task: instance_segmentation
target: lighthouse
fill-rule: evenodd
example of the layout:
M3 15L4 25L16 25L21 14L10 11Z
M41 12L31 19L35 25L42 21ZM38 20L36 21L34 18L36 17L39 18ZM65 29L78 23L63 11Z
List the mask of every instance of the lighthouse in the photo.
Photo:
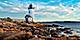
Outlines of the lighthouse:
M28 8L28 15L25 16L26 23L33 23L33 16L32 18L33 14L32 16L32 11L34 8L33 9L32 4L30 4Z

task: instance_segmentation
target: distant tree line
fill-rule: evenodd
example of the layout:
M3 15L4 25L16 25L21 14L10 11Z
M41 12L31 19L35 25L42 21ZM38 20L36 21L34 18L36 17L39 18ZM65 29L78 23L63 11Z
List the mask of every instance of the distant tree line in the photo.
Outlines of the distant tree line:
M0 18L0 20L11 22L14 21L9 17L5 18Z

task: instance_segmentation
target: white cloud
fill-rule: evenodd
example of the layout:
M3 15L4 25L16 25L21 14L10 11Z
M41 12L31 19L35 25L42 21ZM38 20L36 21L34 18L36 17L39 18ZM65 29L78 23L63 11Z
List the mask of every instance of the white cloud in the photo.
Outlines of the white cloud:
M0 10L4 8L0 7Z
M21 9L17 8L13 8L11 9L19 11Z
M72 7L65 7L65 6L61 5L61 7L58 6L42 6L43 8L41 8L41 6L38 6L39 9L36 10L40 10L36 12L33 12L33 14L42 14L42 15L50 15L52 19L50 21L53 19L54 22L56 20L56 21L80 21L78 20L79 19L79 15L78 18L76 18L77 16L74 16L77 12L79 12L80 9L79 8L75 8L73 6ZM59 12L63 12L66 15L63 15L63 16L59 15ZM46 19L50 19L48 18L49 16L46 17L46 19L43 20L43 21L45 20L47 21L49 21L49 20L46 20ZM58 11L56 14L55 12L50 12L52 11L55 10L55 11ZM66 12L66 14L64 12ZM74 9L72 10L72 9ZM56 16L54 17L54 16ZM44 10L44 11L43 10ZM53 16L53 17L52 16ZM55 18L56 18L56 19ZM55 19L55 20L54 19Z
M68 9L64 9L60 11L65 12L67 12L67 15L70 15L74 13L72 10Z
M49 1L53 3L56 1Z
M71 7L66 7L61 3L60 2L59 6L46 6L41 4L47 4L43 2L44 3L39 4L41 3L33 3L33 4L35 8L33 11L34 11L33 14L35 18L35 14L40 14L44 16L45 15L44 19L43 17L42 20L38 20L40 21L60 21L58 20L62 21L66 20L65 21L71 20L69 21L73 20L72 21L79 19L80 15L76 13L79 13L80 11L80 7L75 7L77 8ZM1 11L11 12L14 13L26 12L27 11L28 13L27 7L28 9L28 4L24 5L26 6L19 5L13 6L12 8L12 6L9 8L4 8L0 7ZM6 6L9 6L9 4L4 3L0 2L0 4L2 4ZM64 15L60 15L63 13ZM75 10L70 10L73 9ZM58 12L53 12L56 11ZM7 2L6 0L5 2ZM61 11L62 13L60 13ZM4 11L4 9L5 9L5 10ZM66 13L65 14L65 12L66 12ZM27 13L25 13L25 14L26 14ZM75 14L76 14L76 15L75 16ZM72 15L73 15L73 16L72 17ZM78 16L77 17L77 15L78 15ZM47 19L48 20L46 20L46 19Z
M9 1L5 1L3 2L7 2Z
M13 6L8 4L7 4L3 2L0 2L0 4L4 5L5 6Z

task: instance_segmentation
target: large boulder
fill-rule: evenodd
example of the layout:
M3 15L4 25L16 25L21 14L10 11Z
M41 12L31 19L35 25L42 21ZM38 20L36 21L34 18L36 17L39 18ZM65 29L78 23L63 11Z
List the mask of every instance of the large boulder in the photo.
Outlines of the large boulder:
M32 36L32 32L27 32L26 34L26 38L30 38Z

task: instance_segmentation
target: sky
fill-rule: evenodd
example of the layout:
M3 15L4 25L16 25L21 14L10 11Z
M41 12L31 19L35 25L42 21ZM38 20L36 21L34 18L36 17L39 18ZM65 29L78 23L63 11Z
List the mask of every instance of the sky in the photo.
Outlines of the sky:
M80 21L80 0L0 0L0 16L1 18L6 17L10 17L16 19L24 19L24 17L27 13L28 15L28 8L29 4L32 4L35 9L31 10L33 11L32 14L34 16L32 16L34 19L34 21Z

